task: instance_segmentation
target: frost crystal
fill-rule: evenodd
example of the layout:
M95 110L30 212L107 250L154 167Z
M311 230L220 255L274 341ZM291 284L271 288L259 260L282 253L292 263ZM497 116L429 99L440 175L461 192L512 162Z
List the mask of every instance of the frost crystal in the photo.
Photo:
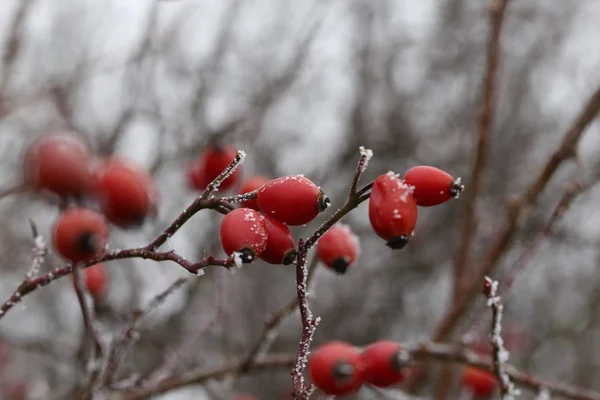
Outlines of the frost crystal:
M198 269L200 270L196 271L195 275L199 277L200 277L205 275L205 271L202 269Z
M233 252L232 255L234 264L237 268L241 268L242 266L242 254L238 252Z
M363 172L365 171L371 158L373 157L373 152L371 149L367 149L363 146L360 146L359 149L362 160L360 167L360 171Z

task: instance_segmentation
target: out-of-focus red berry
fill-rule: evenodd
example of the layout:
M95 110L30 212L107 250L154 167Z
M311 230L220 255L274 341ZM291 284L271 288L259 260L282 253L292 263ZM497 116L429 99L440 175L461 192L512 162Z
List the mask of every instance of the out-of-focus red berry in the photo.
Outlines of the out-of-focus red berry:
M212 147L207 147L197 160L192 161L188 168L188 182L192 188L201 191L205 190L209 183L220 175L233 160L237 154L237 148L230 146L214 146ZM230 188L235 185L241 176L243 166L239 166L234 172L221 183L220 189L225 190Z
M254 261L258 257L260 257L265 250L268 242L268 235L264 216L255 210L247 208L239 208L233 210L226 214L221 223L220 230L220 237L222 246L227 255L231 256L234 252L241 253L242 262L247 263Z
M462 384L470 390L474 395L482 397L489 396L498 388L499 384L498 379L492 374L484 370L472 367L466 367L463 372L462 380Z
M418 216L418 211L416 203L411 193L411 188L407 185L394 173L391 171L376 178L372 187L369 202L369 217L371 225L376 234L387 241L387 245L393 249L401 249L407 244L415 229Z
M108 241L109 231L108 225L104 217L100 214L92 210L84 208L73 208L65 211L61 214L55 223L53 229L53 244L56 251L65 259L73 263L81 262L85 262L97 255L104 250Z
M403 369L405 361L401 357L402 346L398 343L388 340L380 340L365 348L361 354L365 367L365 381L377 387L387 387L402 382L405 378L405 374Z
M334 395L338 396L350 394L358 391L364 382L365 374L364 365L359 351L352 346L346 343L337 341L333 341L325 344L314 351L311 356L308 363L308 371L315 386L328 395Z
M35 140L28 148L25 154L23 166L24 180L25 184L36 190L44 190L53 192L60 196L81 196L87 194L91 189L93 182L91 168L91 157L89 149L81 137L68 133L53 133L43 135Z
M330 204L329 198L325 195L321 189L308 179L301 175L294 175L292 176L286 176L271 180L262 186L258 191L257 203L262 212L288 225L296 226L306 224L312 221L318 214L326 209Z
M266 248L260 257L263 260L270 264L278 264L289 265L295 260L297 252L296 252L294 244L294 239L288 226L280 222L269 216L265 216L265 221L268 238Z
M356 260L360 253L360 243L358 237L353 233L348 225L338 223L324 233L317 243L317 255L321 261L328 267L340 274L344 274L347 270Z
M108 288L108 273L104 265L100 263L89 267L81 271L83 277L84 283L90 294L96 298L102 297L106 292ZM73 273L73 281L75 277Z
M147 217L156 214L158 197L158 193L151 177L145 170L128 160L114 157L100 164L95 171L95 195L104 213L109 221L122 228L129 228L138 227L143 224Z
M243 194L251 192L256 190L263 186L266 183L270 181L270 179L264 176L253 176L245 181L242 185L239 191L239 194ZM249 200L241 202L240 203L242 207L251 208L256 210L260 210L259 209L258 203L256 199L251 199L253 200Z
M418 206L429 207L438 205L444 203L453 198L458 198L464 187L461 183L460 178L455 179L445 171L432 166L416 166L407 171L403 178L406 184L414 187L413 192L413 196Z

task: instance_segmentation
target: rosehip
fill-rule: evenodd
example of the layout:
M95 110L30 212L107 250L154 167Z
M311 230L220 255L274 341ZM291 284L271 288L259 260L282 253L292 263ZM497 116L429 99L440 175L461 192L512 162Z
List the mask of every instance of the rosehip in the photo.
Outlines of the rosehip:
M105 248L108 241L109 231L108 225L104 217L100 214L92 210L83 208L72 208L63 212L55 223L53 229L53 244L56 251L65 259L73 263L84 262L92 258L101 252Z
M229 255L235 252L241 253L242 262L247 263L251 262L261 255L267 247L268 239L265 217L257 211L249 208L239 208L233 210L226 214L221 223L220 230L220 239L224 251Z
M338 273L343 274L347 271L348 267L352 265L358 257L360 252L360 247L358 238L350 229L348 225L338 223L324 233L317 243L317 255L324 264Z
M188 170L188 177L190 185L194 188L201 191L205 190L209 183L220 175L233 160L237 154L237 149L231 146L215 146L206 148L199 158L191 163ZM240 166L228 177L221 183L220 188L225 190L231 187L237 182L243 168Z
M103 212L109 221L122 228L140 227L149 215L155 215L157 204L157 192L153 182L148 173L131 162L115 158L113 158L102 163L96 170L96 179L95 194Z
M357 391L362 385L364 381L364 366L359 351L349 344L337 341L333 341L323 345L313 352L308 362L308 369L312 380L316 387L328 395L346 395Z
M458 198L464 187L461 183L461 178L454 179L451 175L442 170L432 166L416 166L407 171L403 178L406 184L414 187L413 196L418 206L429 207L441 204L453 198Z
M260 188L266 183L270 181L270 179L266 177L262 176L254 176L245 181L242 185L239 191L239 194L243 194L251 192ZM242 207L251 208L257 210L259 210L258 204L256 199L251 199L253 200L249 200L241 202L240 203Z
M387 387L403 381L405 377L403 369L407 360L403 360L402 346L398 343L388 340L381 340L372 344L363 350L361 354L365 367L365 381L377 387Z
M416 203L411 193L411 188L399 179L397 175L390 171L386 174L381 175L377 177L372 187L369 202L369 217L371 225L376 234L387 241L387 245L393 249L402 249L408 242L410 237L413 233L417 223L418 211Z
M47 190L62 196L80 196L89 192L93 182L90 164L90 152L85 142L79 137L73 134L63 133L53 133L41 136L30 145L25 154L23 166L25 183L36 190Z
M270 216L288 225L296 226L306 224L312 221L318 214L326 209L330 204L329 198L325 195L321 189L308 179L301 175L281 177L270 181L263 185L258 191L257 202L261 211Z
M108 275L105 266L102 264L96 264L81 271L83 275L84 284L87 288L92 296L96 298L100 297L106 293L108 282ZM74 280L75 276L76 275L72 275Z
M290 265L295 259L297 255L294 244L294 239L290 230L289 227L269 216L265 216L265 223L267 234L268 235L266 248L260 256L260 258L270 264L277 264Z
M234 400L258 400L254 397L246 394L242 394L235 396Z
M491 395L496 389L499 386L497 378L489 372L478 368L470 367L466 367L463 372L462 380L462 384L470 390L475 396L484 397Z

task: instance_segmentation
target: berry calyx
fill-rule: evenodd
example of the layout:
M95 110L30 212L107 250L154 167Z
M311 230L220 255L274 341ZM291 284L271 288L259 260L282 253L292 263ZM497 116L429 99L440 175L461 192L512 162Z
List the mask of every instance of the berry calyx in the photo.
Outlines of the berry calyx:
M400 344L389 340L380 340L366 347L361 354L365 367L365 381L377 387L387 387L402 382L405 378L405 374L403 368L408 360L406 354Z
M294 246L294 239L290 230L289 227L273 218L265 215L265 224L268 238L266 248L260 256L260 258L270 264L278 264L289 265L295 261L297 253Z
M109 231L108 225L104 217L95 211L84 208L73 208L65 211L61 214L55 223L53 229L53 244L56 251L65 259L73 263L81 262L85 262L102 252L105 248L108 241Z
M28 148L25 154L23 165L24 183L35 190L52 192L62 197L72 196L79 197L88 193L91 189L93 182L90 164L91 157L89 149L85 142L80 137L70 133L50 133L37 138Z
M262 186L258 191L257 202L259 207L262 212L288 225L296 226L300 225L304 225L312 221L321 212L330 206L330 200L318 186L308 179L301 175L294 175L292 176L286 176L271 180Z
M268 239L265 217L255 210L247 208L238 208L225 215L221 223L220 230L220 238L223 249L229 257L235 252L240 253L243 263L249 263L260 257L267 247Z
M348 225L338 223L324 233L318 242L316 251L319 258L328 268L332 269L339 274L344 274L347 270L356 260L360 253L360 243L358 237L353 233Z
M387 241L387 246L393 249L401 249L405 247L413 233L416 226L418 215L417 205L412 195L412 191L411 187L401 180L394 172L391 171L376 178L372 187L369 202L369 219L372 227L376 234Z
M461 178L454 179L450 174L438 168L431 166L418 166L412 168L407 171L403 178L406 184L414 187L413 196L418 206L429 207L438 205L444 203L453 198L458 198L464 187L461 182Z
M308 362L308 370L314 384L327 395L346 395L357 391L362 385L364 381L364 366L359 351L349 344L337 341L324 344L313 352Z

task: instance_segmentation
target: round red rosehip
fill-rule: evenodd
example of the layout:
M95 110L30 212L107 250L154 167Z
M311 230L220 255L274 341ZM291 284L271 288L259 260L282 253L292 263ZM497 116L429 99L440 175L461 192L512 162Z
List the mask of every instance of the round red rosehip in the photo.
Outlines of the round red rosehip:
M36 190L45 190L53 192L60 196L81 196L87 194L91 189L93 182L91 170L91 156L87 145L82 139L74 134L64 133L50 133L37 138L28 148L25 154L23 166L24 180L25 184Z
M148 216L156 214L158 195L154 182L147 172L130 161L117 158L112 158L102 163L95 171L95 177L96 183L94 192L103 212L109 221L124 229L138 227L142 225Z
M265 216L265 223L267 234L268 235L266 248L260 256L261 259L270 264L278 264L289 265L295 260L297 252L296 252L294 244L294 239L289 227L269 216Z
M84 283L91 295L97 298L102 297L106 293L108 284L108 274L104 265L102 264L96 264L81 271L83 275ZM75 275L72 275L74 282Z
M496 390L499 385L497 378L489 372L475 367L466 367L463 372L462 380L462 384L470 390L475 396L484 397L491 395Z
M403 359L402 350L402 346L398 343L388 340L380 340L365 348L361 354L365 367L365 381L377 387L387 387L402 382L405 378L404 368L406 360Z
M413 233L416 226L418 215L418 211L416 203L411 193L410 186L406 185L396 174L391 171L376 178L372 187L369 202L369 217L371 225L376 234L387 241L387 245L393 249L402 249L408 242Z
M316 251L319 258L325 265L340 274L344 274L347 270L355 261L358 257L360 253L360 243L358 237L353 233L348 225L338 223L324 233L318 242Z
M328 395L346 395L358 391L364 382L364 366L359 351L349 344L337 341L324 344L313 352L308 362L308 371L315 386Z
M288 225L295 226L307 224L313 220L318 214L326 209L330 204L329 198L325 195L321 189L308 179L301 175L294 175L281 177L270 181L263 185L258 191L257 202L261 211L270 216Z
M65 211L61 214L55 223L53 229L53 244L56 251L65 259L73 263L81 262L85 262L97 255L104 250L108 241L109 231L108 225L104 217L100 214L92 210L83 208L73 208Z
M205 190L209 183L219 176L235 158L237 154L237 148L230 146L215 146L206 148L197 160L192 161L188 168L188 181L191 187L200 191ZM234 172L221 183L220 188L225 190L236 184L242 172L242 168L240 165Z
M412 168L406 172L403 179L406 184L414 187L413 192L413 196L418 206L429 207L438 205L444 203L453 198L458 198L464 187L461 183L461 178L455 180L452 176L442 170L432 166L418 166Z
M230 257L234 252L241 253L242 262L247 263L251 262L262 255L267 246L268 238L265 217L255 210L247 208L239 208L233 210L226 214L221 223L220 230L220 238L223 249Z
M256 190L263 186L266 183L270 181L270 179L264 176L253 176L245 181L242 185L239 191L239 194L243 194L251 192ZM241 207L251 208L259 211L258 203L256 199L251 200L244 201L240 202Z

